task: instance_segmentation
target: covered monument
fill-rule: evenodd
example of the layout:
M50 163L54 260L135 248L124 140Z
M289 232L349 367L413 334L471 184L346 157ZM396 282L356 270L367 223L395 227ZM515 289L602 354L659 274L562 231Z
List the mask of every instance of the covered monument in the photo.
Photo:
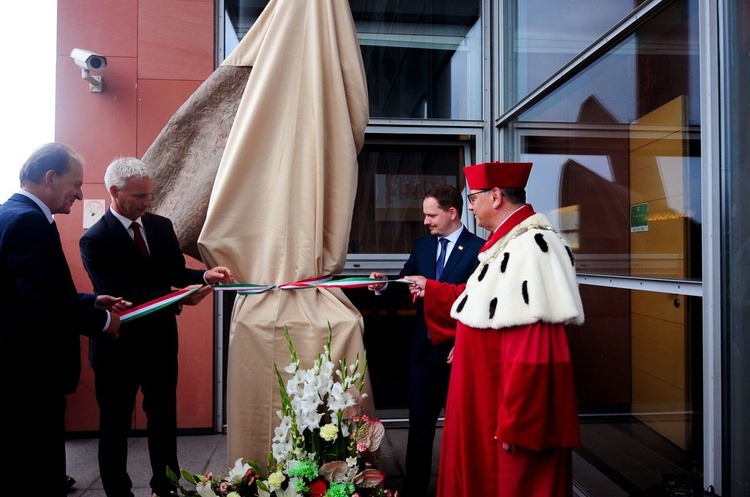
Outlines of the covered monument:
M368 100L365 75L357 35L347 0L272 0L232 54L179 110L143 158L157 169L155 184L165 193L157 199L156 211L173 219L185 253L200 257L208 266L221 265L231 268L238 282L265 285L275 285L338 274L344 268L357 182L357 155L361 149L368 120ZM239 295L234 303L230 333L227 394L229 463L240 457L263 462L267 459L281 401L273 364L282 369L291 361L283 331L287 326L303 367L308 367L323 349L330 324L333 334L331 350L334 360L345 357L350 362L364 355L362 316L340 289L307 288L296 290L273 289L259 294ZM372 396L368 397L366 411L372 411ZM193 205L185 215L185 203Z

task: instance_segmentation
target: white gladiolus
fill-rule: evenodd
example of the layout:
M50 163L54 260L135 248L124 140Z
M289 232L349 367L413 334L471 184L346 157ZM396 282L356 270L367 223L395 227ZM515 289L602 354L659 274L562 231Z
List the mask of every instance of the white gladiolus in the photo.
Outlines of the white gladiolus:
M246 463L242 464L242 458L238 458L235 462L234 466L229 472L224 481L230 482L235 479L241 479L250 468L250 465Z
M272 451L274 459L280 463L281 463L286 459L287 455L291 453L293 449L291 430L291 418L287 416L281 417L281 423L274 430L275 437L274 435L272 442Z
M215 492L211 489L210 483L196 483L196 492L202 497L218 497Z

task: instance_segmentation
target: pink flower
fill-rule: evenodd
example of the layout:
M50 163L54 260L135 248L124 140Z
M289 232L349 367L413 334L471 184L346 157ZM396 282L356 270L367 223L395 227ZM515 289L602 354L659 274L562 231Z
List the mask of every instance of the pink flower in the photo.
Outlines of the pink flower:
M249 468L243 477L243 481L244 479L246 481L248 486L252 485L257 477L258 477L258 475L253 468Z
M361 441L357 443L356 448L358 452L363 452L367 451L368 447L368 446L367 442Z

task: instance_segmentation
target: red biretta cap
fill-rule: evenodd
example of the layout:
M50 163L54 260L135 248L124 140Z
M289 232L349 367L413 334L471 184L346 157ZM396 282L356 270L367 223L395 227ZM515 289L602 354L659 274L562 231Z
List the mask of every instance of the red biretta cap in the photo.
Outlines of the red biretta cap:
M485 163L464 167L464 173L470 190L481 190L490 189L495 187L504 188L525 188L532 166L531 162L497 162Z

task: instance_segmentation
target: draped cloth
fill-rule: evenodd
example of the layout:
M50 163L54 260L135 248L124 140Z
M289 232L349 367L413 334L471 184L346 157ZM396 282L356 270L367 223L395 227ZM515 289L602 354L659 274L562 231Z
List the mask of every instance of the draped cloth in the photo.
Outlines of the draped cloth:
M239 283L278 284L342 272L345 261L357 184L357 161L369 116L366 80L356 31L347 0L271 0L246 36L222 65L252 67L211 192L206 220L197 242L201 257L208 266L223 265L230 267ZM274 363L286 380L283 368L291 361L283 330L287 326L303 368L310 367L326 342L329 322L333 333L331 350L334 362L343 357L351 364L357 354L364 360L363 321L359 312L339 289L310 288L299 290L274 290L258 295L238 296L234 304L230 328L227 395L228 427L228 463L240 457L266 464L281 404ZM365 412L372 413L373 404L368 380Z

